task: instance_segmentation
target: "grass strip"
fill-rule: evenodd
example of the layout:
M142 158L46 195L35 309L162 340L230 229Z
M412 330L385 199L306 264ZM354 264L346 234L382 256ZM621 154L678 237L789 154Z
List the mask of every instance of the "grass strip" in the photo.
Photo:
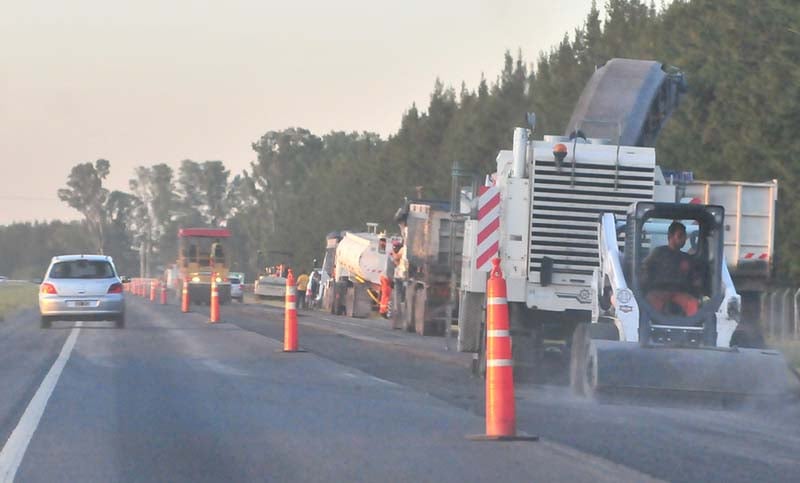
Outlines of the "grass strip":
M32 307L36 305L37 301L38 285L26 282L13 282L5 281L0 283L0 320L3 320L17 310L23 308Z

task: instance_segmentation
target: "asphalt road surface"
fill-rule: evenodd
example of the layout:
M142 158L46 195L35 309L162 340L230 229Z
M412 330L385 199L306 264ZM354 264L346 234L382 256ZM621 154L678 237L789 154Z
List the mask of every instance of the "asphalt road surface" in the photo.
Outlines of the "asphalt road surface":
M281 309L253 304L223 306L221 324L210 325L205 311L182 315L175 305L163 307L129 296L127 329L116 330L104 322L56 323L51 330L39 330L36 310L25 311L0 323L0 481L596 481L796 481L800 470L800 404L794 402L781 407L725 409L632 404L598 404L572 398L565 387L554 385L524 385L517 388L518 430L542 437L538 442L490 443L469 441L464 436L483 432L483 382L469 375L470 355L444 350L445 340L392 331L383 320L354 320L315 312L300 312L300 345L307 353L282 354L283 316Z

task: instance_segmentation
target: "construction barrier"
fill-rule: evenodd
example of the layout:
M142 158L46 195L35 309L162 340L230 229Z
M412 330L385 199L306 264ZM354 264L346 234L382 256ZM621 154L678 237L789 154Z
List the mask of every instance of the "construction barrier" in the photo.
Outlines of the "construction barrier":
M210 310L210 323L215 323L219 322L220 318L220 314L219 295L218 287L216 281L217 274L212 272L211 283Z
M161 282L160 303L162 305L166 305L167 303L167 286L166 282L162 283Z
M283 352L298 352L297 317L296 298L296 289L294 276L292 270L289 268L286 283L285 311L284 346Z
M189 279L188 278L183 281L181 292L181 312L185 313L189 312L189 307L190 303L188 287L189 283Z
M156 300L156 292L158 284L158 280L151 280L150 283L150 297L149 297L151 302L155 302Z
M501 441L526 440L538 440L536 436L519 436L516 432L513 367L506 283L500 268L500 259L495 257L492 261L493 266L487 283L486 298L486 385L486 405L485 409L486 435L473 436L469 439Z

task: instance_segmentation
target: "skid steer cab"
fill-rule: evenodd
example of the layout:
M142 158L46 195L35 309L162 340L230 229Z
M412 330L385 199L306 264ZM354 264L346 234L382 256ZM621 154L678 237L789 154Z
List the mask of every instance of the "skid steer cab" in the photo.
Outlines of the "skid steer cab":
M737 323L740 299L735 291L723 259L724 244L723 235L724 210L721 206L688 204L639 202L629 211L624 229L625 248L622 261L622 269L638 309L638 320L627 320L626 334L628 339L644 345L727 347ZM629 318L620 305L622 319ZM638 325L634 338L633 324Z
M796 392L798 388L783 357L775 351L729 347L739 316L740 300L724 261L724 210L721 206L677 203L638 202L630 207L624 222L611 213L602 214L598 233L600 265L595 277L599 296L593 311L593 324L578 324L573 334L571 345L570 378L572 387L579 395L592 396L599 392L704 396L711 395L734 398L755 396L769 398Z

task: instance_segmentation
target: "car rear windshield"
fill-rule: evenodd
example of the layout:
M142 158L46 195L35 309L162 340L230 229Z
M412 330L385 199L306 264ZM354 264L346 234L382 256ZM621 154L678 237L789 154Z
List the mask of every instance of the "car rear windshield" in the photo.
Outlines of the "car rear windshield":
M233 284L240 284L241 282L239 278L235 277L230 277L229 280L230 283Z
M73 260L69 261L58 262L53 265L50 271L49 277L55 279L92 279L111 278L115 276L113 269L110 263L106 261L88 260Z

